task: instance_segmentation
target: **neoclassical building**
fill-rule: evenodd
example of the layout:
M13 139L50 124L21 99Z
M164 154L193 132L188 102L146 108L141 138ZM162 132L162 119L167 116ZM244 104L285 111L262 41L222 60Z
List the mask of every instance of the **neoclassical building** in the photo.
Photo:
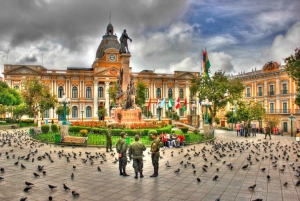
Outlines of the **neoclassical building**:
M121 68L127 69L122 73L128 74L132 77L135 84L140 80L144 81L147 87L146 93L147 103L151 100L150 109L156 118L158 113L157 106L157 100L161 101L166 97L166 104L171 97L175 103L179 96L183 105L185 97L188 101L188 108L191 104L189 101L190 97L189 88L191 78L199 76L199 72L176 71L169 74L160 74L150 70L144 70L140 72L132 72L132 67L130 67L130 62L131 54L119 54L120 44L118 38L114 32L113 26L110 22L107 27L106 34L102 36L102 41L98 47L94 61L90 67L69 67L65 70L52 70L40 65L4 64L4 81L11 87L22 91L22 83L30 77L38 77L43 82L47 84L53 94L60 98L65 94L70 100L71 113L68 117L69 121L80 120L98 120L97 112L99 108L105 107L109 113L107 119L109 119L111 106L108 91L109 87L114 85L120 73ZM44 113L44 118L56 121L58 117L54 109L50 109ZM179 108L178 111L182 119L186 119L189 109L185 112ZM166 107L161 110L162 117L165 116Z

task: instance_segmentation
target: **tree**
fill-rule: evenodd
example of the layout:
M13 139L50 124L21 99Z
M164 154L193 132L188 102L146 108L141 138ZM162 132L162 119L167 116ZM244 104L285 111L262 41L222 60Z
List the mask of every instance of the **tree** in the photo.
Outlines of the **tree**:
M20 118L24 115L31 114L30 108L25 103L21 103L21 104L14 107L13 110L13 115L16 116L14 117L18 119Z
M0 104L8 106L13 106L18 105L22 102L22 98L19 92L15 89L9 88L9 86L4 82L0 81Z
M239 101L237 102L236 117L237 121L241 121L248 122L248 123L253 120L262 120L264 117L266 112L265 111L265 110L261 104L261 103L255 101L255 100L252 100L248 101Z
M99 108L98 111L98 115L99 119L104 120L105 116L107 116L107 112L106 108Z
M191 81L191 88L190 86L191 97L197 96L202 102L206 97L210 101L212 101L212 105L209 109L211 113L214 122L214 120L218 110L224 108L228 102L232 103L236 100L242 99L242 93L245 87L239 78L229 79L226 75L225 77L225 72L218 71L211 77L203 77L193 78Z
M286 67L285 69L290 77L294 80L295 80L298 86L297 90L298 92L295 100L295 104L299 106L300 106L300 70L300 48L296 48L295 50L295 54L288 57L283 60L286 62Z
M146 85L143 81L139 80L136 87L137 88L136 101L136 105L138 105L141 109L144 106L146 98Z
M5 114L7 110L6 105L4 105L0 104L0 117L4 114Z
M271 114L268 114L264 115L264 120L266 123L268 128L269 126L271 132L272 130L273 132L273 128L274 128L278 125L280 124L280 117L279 115Z
M44 112L44 111L55 107L57 103L58 102L56 97L50 93L50 91L49 87L44 84L41 80L36 77L32 78L31 78L24 82L24 89L21 93L25 104L27 104L31 111L35 119L36 119L37 116L39 112L42 113L42 117Z

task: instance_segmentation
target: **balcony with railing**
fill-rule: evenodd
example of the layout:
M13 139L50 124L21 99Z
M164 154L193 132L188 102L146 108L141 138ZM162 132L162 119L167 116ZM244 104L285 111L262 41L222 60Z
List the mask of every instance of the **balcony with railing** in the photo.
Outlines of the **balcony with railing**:
M258 96L263 96L263 93L262 92L258 92L257 95Z
M273 96L271 95L275 95L275 91L270 91L269 90L268 95Z
M281 94L288 94L288 90L286 88L285 90L281 90Z
M290 114L291 110L292 109L270 109L265 111L267 112L265 113L270 114Z

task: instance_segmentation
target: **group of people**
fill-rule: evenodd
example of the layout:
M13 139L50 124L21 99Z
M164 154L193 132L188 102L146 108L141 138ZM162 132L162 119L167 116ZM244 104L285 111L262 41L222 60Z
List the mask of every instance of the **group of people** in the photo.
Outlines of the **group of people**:
M251 136L256 136L256 134L259 130L255 123L247 122L249 123L243 122L245 123L241 122L241 123L238 122L235 127L236 128L237 136L239 135L247 137L253 135ZM265 140L268 134L269 138L270 140L271 138L271 130L268 126L264 128L265 138L264 138ZM273 132L276 133L280 132L279 129L280 128L275 127L274 129L273 127Z
M135 176L134 178L138 179L138 173L140 174L140 178L144 178L143 171L143 153L146 149L145 145L141 142L138 140L140 139L139 135L135 135L135 142L131 143L129 147L125 140L127 134L124 132L120 132L121 137L116 144L116 149L118 154L119 166L120 176L125 176L123 177L130 176L126 173L127 159L127 150L129 157L130 161L133 160L133 167L135 172ZM153 141L152 142L150 150L151 154L152 164L154 168L154 173L149 177L157 177L158 175L159 161L160 152L159 154L160 148L160 140L156 133L153 133L152 136ZM106 152L108 152L112 151L112 143L111 126L108 126L108 129L106 135L107 142L106 145Z
M177 147L182 147L184 146L184 142L185 138L183 135L179 135L177 136L174 131L173 131L171 135L167 133L161 133L160 135L160 139L163 143L164 148L170 147L168 148Z

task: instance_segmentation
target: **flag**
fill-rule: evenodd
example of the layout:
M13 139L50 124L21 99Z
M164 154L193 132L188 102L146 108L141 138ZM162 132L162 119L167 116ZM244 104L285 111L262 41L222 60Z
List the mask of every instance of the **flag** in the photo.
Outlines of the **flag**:
M151 99L150 97L148 104L147 109L150 110L151 103Z
M172 98L169 98L169 100L168 107L171 108L172 106Z
M202 105L202 100L199 99L199 103L201 107Z
M164 108L166 99L164 98L160 104L160 107L163 108Z
M185 97L184 104L185 108L187 108L187 99Z
M157 105L159 104L159 98L157 98L156 106Z
M182 105L182 110L185 111L186 111L186 109L185 105Z
M204 73L204 77L209 77L209 69L211 65L210 64L210 63L206 49L205 51L202 51L203 55L203 61Z
M180 97L177 98L179 99L177 99L175 108L178 109L180 106Z

